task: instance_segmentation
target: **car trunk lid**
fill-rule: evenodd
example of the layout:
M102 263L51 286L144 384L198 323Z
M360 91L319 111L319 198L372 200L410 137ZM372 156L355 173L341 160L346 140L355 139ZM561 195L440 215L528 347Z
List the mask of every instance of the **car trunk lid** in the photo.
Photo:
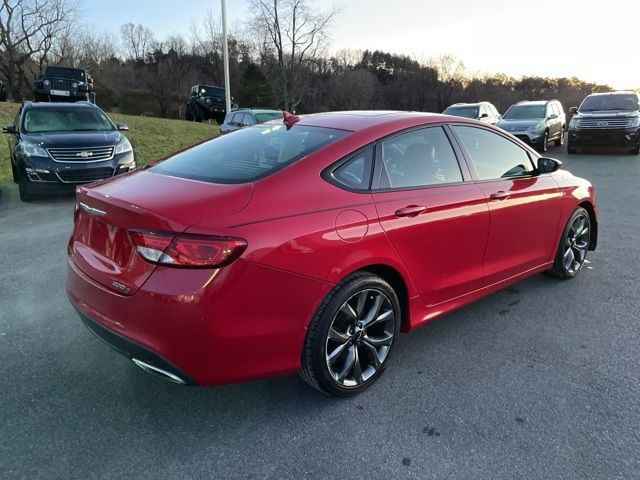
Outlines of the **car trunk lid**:
M81 271L99 284L124 295L132 295L139 289L157 266L146 261L138 253L129 233L131 229L181 233L185 231L189 226L222 217L242 210L250 200L252 193L252 184L223 185L168 176L147 171L142 171L79 189L72 236L69 242L69 255Z

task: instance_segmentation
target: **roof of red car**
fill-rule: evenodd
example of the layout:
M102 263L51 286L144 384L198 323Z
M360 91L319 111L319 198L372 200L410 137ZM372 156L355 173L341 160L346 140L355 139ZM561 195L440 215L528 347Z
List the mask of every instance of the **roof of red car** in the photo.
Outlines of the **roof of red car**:
M298 124L305 125L333 128L354 131L359 131L370 127L397 122L402 123L413 120L418 124L425 123L442 121L461 120L457 117L432 113L393 111L372 110L374 111L351 111L331 112L301 115Z

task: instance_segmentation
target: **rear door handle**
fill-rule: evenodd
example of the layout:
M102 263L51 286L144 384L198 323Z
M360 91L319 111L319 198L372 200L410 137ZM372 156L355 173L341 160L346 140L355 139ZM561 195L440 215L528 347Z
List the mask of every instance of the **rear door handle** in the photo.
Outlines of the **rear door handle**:
M502 200L506 199L511 195L507 192L503 191L500 191L490 194L490 199L493 200Z
M427 210L427 206L410 205L403 208L399 209L395 211L395 216L400 218L401 217L414 217L418 215Z

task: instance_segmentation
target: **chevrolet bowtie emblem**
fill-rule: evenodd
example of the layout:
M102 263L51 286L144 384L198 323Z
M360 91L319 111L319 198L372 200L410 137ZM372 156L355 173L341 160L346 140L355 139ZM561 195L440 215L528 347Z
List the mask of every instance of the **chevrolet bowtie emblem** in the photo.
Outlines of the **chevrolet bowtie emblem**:
M88 151L83 151L76 153L76 155L77 157L86 158L92 157L93 153Z

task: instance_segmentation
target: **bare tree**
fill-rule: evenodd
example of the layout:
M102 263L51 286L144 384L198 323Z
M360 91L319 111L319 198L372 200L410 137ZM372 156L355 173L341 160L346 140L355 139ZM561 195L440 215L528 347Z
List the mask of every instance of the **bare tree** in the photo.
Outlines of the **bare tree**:
M24 88L30 78L40 72L33 72L34 68L40 70L46 61L56 38L69 24L72 19L77 18L78 6L75 0L51 0L47 1L31 0L1 0L0 9L0 71L5 76L7 92L9 97L18 100L22 99Z
M132 23L126 23L121 26L120 30L123 46L126 52L127 58L137 61L144 60L147 54L151 53L156 46L156 42L153 32L148 28L140 24L136 25Z
M330 82L331 100L329 105L331 109L346 110L354 110L371 108L373 99L376 89L376 76L364 68L359 69L348 70L332 78Z
M335 9L321 13L313 10L309 5L308 0L249 0L249 4L255 12L253 24L257 36L262 43L262 56L263 64L267 69L277 99L286 110L294 110L301 101L308 84L308 78L315 68L315 63L325 47L328 29L339 10Z
M437 72L437 81L435 84L435 91L439 110L442 111L450 105L455 92L462 89L464 85L465 75L465 67L464 63L451 54L447 54L434 58L430 58L427 62L427 66L433 69Z

